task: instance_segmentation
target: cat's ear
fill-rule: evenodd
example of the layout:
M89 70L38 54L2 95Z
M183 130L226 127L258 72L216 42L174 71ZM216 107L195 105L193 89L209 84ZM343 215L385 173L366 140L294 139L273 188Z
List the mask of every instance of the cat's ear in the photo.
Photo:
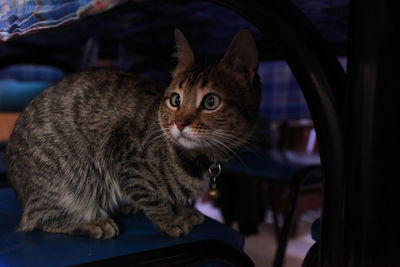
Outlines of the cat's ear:
M174 74L191 67L194 63L194 55L192 50L188 42L183 33L179 29L175 29L175 39L177 50L177 54L176 52L178 63L178 64L175 70L174 69Z
M220 62L219 61L218 67L230 72L236 76L240 76L241 79L246 78L251 82L252 82L257 71L258 65L258 53L256 45L254 40L250 31L245 29L237 33L230 44L227 51Z

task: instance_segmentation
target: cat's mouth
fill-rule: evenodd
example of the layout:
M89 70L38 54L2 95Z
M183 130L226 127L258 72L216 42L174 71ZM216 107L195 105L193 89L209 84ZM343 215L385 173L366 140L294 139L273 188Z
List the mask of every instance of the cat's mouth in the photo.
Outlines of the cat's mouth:
M184 147L188 149L192 149L204 147L204 144L186 130L182 131L180 131L175 127L171 127L170 129L170 133L173 139L179 144Z

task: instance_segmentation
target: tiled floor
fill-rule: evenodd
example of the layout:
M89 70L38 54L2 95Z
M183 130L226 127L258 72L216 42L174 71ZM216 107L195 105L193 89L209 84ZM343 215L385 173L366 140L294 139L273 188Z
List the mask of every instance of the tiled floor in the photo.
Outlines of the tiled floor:
M273 259L276 247L276 241L273 230L273 225L267 221L259 225L259 234L246 237L245 250L257 267L268 267L272 266ZM308 250L313 243L310 234L311 223L319 216L319 211L315 211L309 210L300 217L296 236L290 240L287 249L284 267L300 267L303 259ZM210 217L222 222L223 220L220 211L209 202L204 202L202 203L197 203L197 208L202 212Z

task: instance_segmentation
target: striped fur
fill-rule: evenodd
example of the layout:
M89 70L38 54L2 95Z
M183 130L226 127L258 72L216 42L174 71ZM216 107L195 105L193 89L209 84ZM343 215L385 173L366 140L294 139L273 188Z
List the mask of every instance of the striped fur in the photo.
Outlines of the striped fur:
M117 70L101 69L92 69L70 75L55 85L47 89L31 102L21 115L9 141L5 157L9 172L8 177L23 205L23 209L20 230L27 231L38 229L49 232L86 235L96 238L112 238L118 235L119 229L111 217L118 212L128 213L142 210L162 232L175 237L185 235L196 225L203 221L203 215L189 206L188 199L196 199L207 190L209 184L207 169L211 162L228 158L230 154L247 140L254 126L257 114L259 99L259 87L256 75L250 81L248 73L235 69L222 60L219 64L202 68L193 64L179 64L169 87L164 91L153 84L135 75ZM201 97L210 92L217 94L221 97L221 105L212 112L201 108ZM177 117L190 118L190 123L182 132L189 138L185 144L179 141L176 122ZM179 92L182 96L182 104L176 109L170 106L170 97L172 92Z

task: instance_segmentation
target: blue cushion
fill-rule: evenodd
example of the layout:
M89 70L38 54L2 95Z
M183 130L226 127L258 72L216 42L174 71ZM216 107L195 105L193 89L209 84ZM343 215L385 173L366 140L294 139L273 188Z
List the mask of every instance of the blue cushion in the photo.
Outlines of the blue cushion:
M143 213L127 216L117 221L121 229L121 233L118 238L110 240L95 240L87 237L73 236L61 234L52 234L39 231L28 233L15 231L18 224L21 210L19 202L11 189L0 189L0 266L63 266L88 262L160 248L177 245L186 244L202 240L219 240L236 248L243 249L244 239L239 233L213 219L207 218L203 224L196 226L188 236L180 238L172 238L160 233Z
M0 111L20 111L27 106L30 101L37 95L46 88L52 84L51 82L37 81L28 81L6 80L0 80Z
M292 151L288 150L257 150L255 151L246 151L239 154L238 157L223 165L223 169L232 171L242 175L251 176L276 180L282 180L284 181L292 179L295 172L307 167L316 166L320 166L320 158L318 154Z

